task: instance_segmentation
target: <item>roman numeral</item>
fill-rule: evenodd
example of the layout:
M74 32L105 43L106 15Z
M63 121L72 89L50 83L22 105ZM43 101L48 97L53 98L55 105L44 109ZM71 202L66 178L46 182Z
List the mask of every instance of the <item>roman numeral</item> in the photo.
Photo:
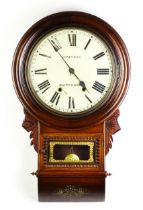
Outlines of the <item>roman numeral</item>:
M109 69L104 68L102 69L97 69L97 74L100 75L108 75L109 73Z
M69 109L74 109L75 107L74 98L73 97L69 97Z
M103 92L105 88L105 86L100 83L96 81L95 82L92 87L94 89L101 93L103 93Z
M95 61L96 60L100 58L106 54L103 52L100 53L93 57Z
M47 74L47 68L42 68L44 69L39 69L34 71L36 75L37 74Z
M92 103L91 99L85 94L86 99L91 103Z
M48 80L45 80L45 81L39 84L38 86L41 91L42 89L42 94L50 88L50 84Z
M58 40L56 39L58 38L56 38L49 40L49 41L53 47L56 52L62 48Z
M91 39L89 39L86 45L85 44L84 50L86 50L91 41Z
M52 97L50 101L51 102L56 104L57 105L59 101L60 97L59 93L56 91Z
M76 34L68 34L68 38L70 43L70 46L76 46Z

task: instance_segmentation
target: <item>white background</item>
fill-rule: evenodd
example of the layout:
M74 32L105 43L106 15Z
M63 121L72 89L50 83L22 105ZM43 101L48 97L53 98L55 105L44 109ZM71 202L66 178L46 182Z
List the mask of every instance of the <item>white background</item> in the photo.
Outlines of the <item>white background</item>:
M104 210L139 209L143 209L143 166L142 162L143 158L142 120L143 116L143 29L143 4L142 0L122 0L118 1L112 0L39 0L26 0L22 1L16 0L0 0L0 97L1 99L0 108L0 164L1 168L0 173L0 209L22 209L30 208L43 210L52 208L67 209L93 209ZM29 174L33 171L37 170L37 159L36 152L29 146L30 142L29 135L21 126L24 116L22 107L15 93L12 82L11 73L11 67L13 54L16 46L23 33L34 23L45 16L49 15L53 13L67 10L77 10L87 12L98 16L106 21L116 29L123 39L127 46L130 55L132 67L132 78L128 94L120 108L121 114L119 121L122 130L114 136L114 140L113 147L106 159L106 169L114 175L106 179L106 202L102 203L37 203L37 179Z

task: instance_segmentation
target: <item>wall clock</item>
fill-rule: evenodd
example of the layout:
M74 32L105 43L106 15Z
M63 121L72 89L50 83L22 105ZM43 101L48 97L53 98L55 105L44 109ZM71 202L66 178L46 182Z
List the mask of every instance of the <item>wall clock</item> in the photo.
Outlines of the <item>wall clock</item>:
M39 201L104 201L105 197L105 177L110 174L106 172L105 165L105 157L112 145L112 135L120 129L117 121L119 114L118 108L126 93L129 81L130 69L129 56L126 47L124 43L118 34L112 27L102 20L92 15L80 12L60 12L46 17L34 24L24 35L18 45L14 56L12 69L14 86L17 94L24 108L25 118L22 126L30 133L31 143L34 147L38 156L38 170L34 173L38 179L38 195Z

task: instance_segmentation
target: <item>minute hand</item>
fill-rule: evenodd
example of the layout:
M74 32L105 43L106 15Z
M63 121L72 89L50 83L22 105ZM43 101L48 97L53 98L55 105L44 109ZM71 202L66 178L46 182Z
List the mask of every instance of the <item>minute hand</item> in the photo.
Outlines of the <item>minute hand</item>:
M55 51L56 52L57 52L64 62L68 67L70 70L70 67L66 61L61 54L60 54L58 50L59 50L58 46L57 48L55 43L52 39L52 42L48 39L49 42L52 46Z
M70 74L71 72L70 71L71 67L69 65L60 53L57 51L57 52L62 59L68 67L69 69Z
M48 40L52 46L55 51L56 52L57 52L60 57L61 57L64 62L68 67L70 73L72 74L78 79L79 83L79 85L83 88L81 89L85 91L86 90L88 89L86 87L84 81L81 81L77 75L75 74L75 70L69 66L69 65L63 57L58 50L58 48L56 48L54 44L56 44L54 42L50 42L50 40Z

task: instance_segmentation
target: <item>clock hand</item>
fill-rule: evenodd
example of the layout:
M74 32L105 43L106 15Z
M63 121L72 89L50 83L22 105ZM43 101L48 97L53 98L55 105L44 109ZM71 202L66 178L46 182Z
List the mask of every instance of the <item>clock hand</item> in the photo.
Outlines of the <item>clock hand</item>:
M75 74L75 70L69 66L69 65L63 57L58 51L56 51L65 63L68 67L69 68L69 72L75 76L79 81L79 85L84 89L82 90L86 90L86 87L84 81L81 81L77 75Z
M57 49L54 45L54 42L52 42L48 39L49 42L52 46L55 51L56 52L57 52L62 59L68 67L70 70L70 67L66 61L60 53L59 54L58 47Z
M60 53L57 51L57 52L62 59L68 67L69 69L70 74L71 72L70 71L71 67L69 65Z
M81 81L77 75L75 74L75 70L74 69L70 67L61 54L57 51L57 52L66 64L68 66L69 70L69 72L75 76L78 80L79 82L80 87L81 86L83 91L87 90L86 86L84 81Z
M81 86L83 91L87 90L86 86L84 81L81 81L77 75L76 76L75 71L72 67L71 69L70 67L69 72L75 76L78 80L79 82L80 87Z
M64 62L68 67L69 68L69 72L75 76L78 80L79 81L79 85L81 86L83 91L87 90L86 86L83 80L82 82L76 74L75 75L75 70L69 66L69 65L63 57L58 50L59 50L59 49L55 47L54 42L51 42L48 38L48 40L53 47L53 48L55 51L56 52L57 52L60 57L61 57Z

